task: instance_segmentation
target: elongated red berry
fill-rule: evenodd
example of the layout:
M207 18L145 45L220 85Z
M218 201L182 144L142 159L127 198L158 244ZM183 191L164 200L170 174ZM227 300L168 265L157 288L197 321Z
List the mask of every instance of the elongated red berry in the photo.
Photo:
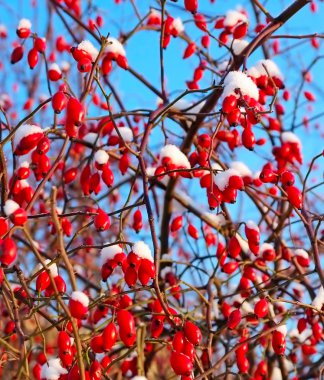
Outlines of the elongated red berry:
M202 334L200 329L195 324L190 321L186 321L184 325L184 334L186 338L187 339L194 345L199 345L201 342L202 338Z

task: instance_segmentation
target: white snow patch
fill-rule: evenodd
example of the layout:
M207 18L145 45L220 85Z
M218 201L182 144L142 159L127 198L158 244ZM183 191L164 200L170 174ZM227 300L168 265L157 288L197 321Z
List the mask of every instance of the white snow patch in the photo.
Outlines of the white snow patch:
M143 259L147 259L153 262L153 257L150 249L148 245L142 241L139 241L135 243L132 248L133 253L134 253L138 256Z
M31 29L32 25L31 21L29 19L23 18L19 21L18 25L18 29L17 27L18 31L20 29Z
M21 207L14 201L9 199L9 200L6 201L4 207L4 211L6 215L6 216L10 216L12 214L18 209Z
M160 155L161 161L163 157L168 157L171 159L172 163L179 167L180 166L186 168L190 168L191 166L188 159L180 150L177 146L170 144L168 144L161 149Z
M18 168L29 168L30 165L28 161L25 160L25 156L24 158L24 162L23 160L22 162L18 164Z
M274 249L273 245L272 245L268 243L263 243L260 247L260 254L262 254L266 251L270 251L268 250L274 251Z
M43 132L42 128L36 125L28 124L25 124L21 125L15 134L14 141L16 146L19 144L22 139L30 135L37 133L43 133Z
M96 141L98 137L98 133L90 132L91 133L87 133L83 138L83 140L91 144L94 144Z
M185 29L182 21L181 18L177 17L179 18L175 18L173 22L173 27L178 33L179 34L183 32L184 32Z
M215 183L219 189L220 191L224 191L228 186L229 181L230 177L234 176L238 176L241 177L240 173L236 170L231 168L221 172L217 173L215 176Z
M84 51L90 55L93 62L95 61L99 53L99 52L89 40L83 40L78 46L77 48Z
M53 262L50 266L49 264L50 264L52 260L48 259L46 259L45 261L44 259L44 264L47 266L51 273L51 274L53 277L54 278L58 276L58 268L56 264L54 263ZM40 262L37 266L36 271L37 272L44 269L43 265Z
M282 380L282 373L279 367L274 367L271 374L270 380Z
M43 365L41 369L41 377L42 379L51 380L57 380L61 377L60 376L68 373L67 369L66 369L61 366L60 359L58 358L52 358L54 359L49 359L48 362Z
M241 90L242 95L246 95L258 101L259 95L259 91L256 85L251 78L244 73L240 71L230 71L224 81L224 86L223 96L224 98L228 96L233 94L238 97L240 96L234 92L237 88Z
M234 161L230 163L230 167L238 172L239 172L241 177L252 177L252 172L248 167L247 165L240 161Z
M236 10L229 10L226 14L224 20L224 26L230 27L235 25L239 22L248 22L246 15Z
M309 254L303 249L297 249L296 251L295 249L295 254L298 256L302 257L306 259L309 259Z
M61 70L57 63L52 63L49 67L48 71L49 69L49 71L52 70L58 72L60 74L61 74Z
M281 134L281 138L284 143L295 143L299 145L301 145L300 139L292 132L284 132Z
M61 67L64 72L65 72L69 71L71 66L69 62L65 61L62 61L61 63Z
M312 305L318 309L321 310L322 307L324 303L324 290L323 286L321 286L318 291L318 293L312 302Z
M126 57L126 52L122 44L116 38L110 37L109 36L107 45L105 48L105 53L112 53Z
M235 39L229 43L228 46L233 49L232 50L235 55L239 55L249 44L249 42L245 40Z
M121 253L123 252L121 247L117 244L116 245L112 245L107 247L105 247L101 250L100 255L102 264L106 263L107 261L114 258L116 254Z
M84 293L80 291L73 291L71 297L72 300L80 302L84 307L88 307L89 303L89 299L88 296Z
M251 220L250 219L247 223L246 221L246 225L248 229L259 231L259 228L255 222Z
M109 156L107 152L101 149L97 151L94 156L94 159L98 164L103 165L107 163L109 159Z
M288 335L287 334L287 327L284 323L283 325L281 325L275 330L279 332L284 336Z
M132 130L128 127L118 127L118 130L123 140L127 143L132 141L133 139L133 134ZM114 129L111 134L111 136L118 136L116 129Z
M258 61L254 66L247 71L247 74L255 78L257 78L263 75L267 76L270 75L271 77L275 77L281 80L285 79L284 78L279 68L275 62L269 59L265 59Z
M226 225L227 222L223 214L222 213L216 214L215 214L208 212L204 212L203 214L204 218L208 220L211 224L216 226L218 228L223 226Z
M2 33L6 34L7 33L7 29L5 25L4 24L0 24L0 33Z
M248 254L250 252L248 243L243 238L237 233L236 232L235 236L237 239L243 252L246 254Z

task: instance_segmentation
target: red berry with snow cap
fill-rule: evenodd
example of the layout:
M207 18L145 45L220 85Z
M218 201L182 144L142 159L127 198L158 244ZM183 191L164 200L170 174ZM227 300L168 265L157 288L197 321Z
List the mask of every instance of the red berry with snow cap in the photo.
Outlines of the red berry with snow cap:
M26 154L36 147L38 143L44 135L42 128L36 125L24 124L20 126L15 135L14 141L15 145L15 155L24 155Z
M26 223L27 219L27 214L25 210L18 205L15 201L11 200L7 200L4 206L4 210L7 217L8 216L14 225L18 226L22 226Z
M24 18L19 21L19 23L16 32L19 38L25 39L29 37L31 33L31 28L32 24L31 24L30 20Z
M285 332L283 332L287 329L283 328L286 326L280 326L280 328L279 328L273 332L272 339L272 347L274 351L277 355L283 355L285 351L286 345Z
M61 79L62 77L62 72L58 65L55 63L53 63L49 66L48 71L48 76L49 80L55 82Z
M84 293L80 291L74 291L71 296L70 300L69 301L69 306L70 312L72 316L73 317L77 319L85 319L88 312L89 300L88 296Z

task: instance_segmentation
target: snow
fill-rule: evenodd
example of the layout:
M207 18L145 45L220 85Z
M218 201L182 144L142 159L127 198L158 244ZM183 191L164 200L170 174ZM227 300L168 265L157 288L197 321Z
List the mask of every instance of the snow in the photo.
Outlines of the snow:
M96 141L98 137L98 133L90 132L91 133L87 133L83 138L83 140L91 144L94 144Z
M312 305L318 309L321 310L322 307L324 303L324 290L323 286L321 286L318 291L317 295L316 296L312 302Z
M197 115L190 115L193 114L198 114L204 105L206 101L198 101L192 102L187 100L183 98L181 98L175 103L174 103L173 107L177 109L186 113L186 112L191 114L189 115L185 115L187 119L191 122L196 120Z
M148 177L154 177L155 175L156 168L154 167L147 167L146 169L146 173Z
M239 173L241 177L252 177L252 172L248 167L247 165L240 161L234 161L230 163L230 168L235 170Z
M19 184L21 189L25 188L30 187L30 185L27 180L19 180Z
M43 379L50 380L57 380L59 379L61 375L67 374L68 372L66 369L61 366L60 359L58 358L48 359L48 363L46 363L42 366L41 371L41 376L39 376Z
M219 189L220 191L224 191L228 186L228 184L230 177L234 176L238 176L241 177L240 173L236 170L231 168L221 172L217 173L215 176L215 183Z
M270 380L282 380L282 373L279 367L274 367L271 374Z
M57 63L53 63L49 66L48 70L50 71L51 70L58 72L60 74L61 74L61 70Z
M18 168L29 168L30 164L29 162L25 160L25 156L24 158L24 162L23 160L22 162L18 164Z
M109 156L107 152L101 149L102 150L99 150L95 153L94 158L95 162L96 162L101 165L103 165L107 163L109 159Z
M31 29L32 25L30 20L25 18L23 18L19 21L18 28L17 27L18 31L20 29Z
M80 302L84 307L88 307L89 303L89 299L88 296L84 293L80 291L73 291L71 297L72 300Z
M18 209L21 207L14 201L12 200L7 200L5 203L4 207L4 211L6 215L6 216L10 216L12 214Z
M225 61L218 63L217 67L219 71L220 70L222 72L226 71L226 69L227 69L229 65L229 61L227 60L226 59Z
M56 264L54 263L53 262L50 266L49 264L50 264L52 260L48 259L46 259L45 261L44 259L44 264L47 266L50 271L50 272L53 277L54 278L58 276L58 268ZM44 269L43 265L40 262L37 266L36 271L37 272Z
M178 33L179 34L183 32L184 32L185 29L183 24L181 18L177 17L179 18L175 18L173 22L173 27Z
M284 324L280 326L275 330L281 333L282 335L286 336L287 334L287 326Z
M43 131L42 128L36 125L28 124L22 124L15 134L14 141L16 146L19 144L22 139L30 135L38 133L42 133L43 135Z
M296 328L289 331L289 337L291 338L295 338L299 340L300 342L304 342L306 340L311 336L313 335L312 331L310 328L306 328L302 333L299 333L298 329Z
M150 249L148 245L142 241L138 241L133 245L132 250L135 254L143 259L147 259L153 262L153 257Z
M178 167L190 168L191 167L188 159L180 150L177 146L170 144L168 144L161 149L160 155L160 159L165 158L163 157L168 157L171 159L172 163Z
M132 130L128 127L118 127L118 130L124 141L125 142L127 143L132 141L133 139L133 134ZM114 129L111 134L111 136L118 136L117 131Z
M116 38L110 37L109 36L107 45L105 48L105 53L113 53L117 55L126 56L126 52L123 46Z
M91 57L93 62L95 61L99 53L97 49L94 46L89 40L84 40L78 45L78 49L87 52Z
M295 143L299 145L301 145L300 139L292 132L284 132L281 134L281 138L284 143Z
M251 78L244 73L240 71L230 71L224 81L224 86L223 96L224 98L232 94L238 97L240 96L234 92L238 87L243 95L246 95L258 101L259 95L259 91L256 85Z
M228 27L236 25L239 22L248 22L246 15L245 15L240 12L236 10L229 10L226 14L224 20L224 26Z
M70 71L69 70L71 66L70 63L66 61L62 61L61 63L61 67L64 72Z
M259 228L255 222L251 220L250 219L247 223L246 221L246 227L249 229L259 231Z
M166 267L162 269L161 268L160 275L163 280L167 274L170 273L174 273L174 269L169 267ZM166 260L165 256L167 255L163 255L163 260ZM170 260L172 261L172 259L170 256Z
M235 55L239 55L249 44L249 42L245 40L234 39L234 40L229 43L228 46L233 49L232 50Z
M294 251L296 252L295 253L296 255L304 258L307 259L309 258L309 254L303 249L298 249Z
M227 223L225 218L223 214L222 213L216 214L215 214L208 212L204 212L203 215L205 219L206 219L212 224L216 226L217 226L217 228L221 227Z
M264 59L259 61L250 69L249 69L247 73L251 76L257 78L263 75L267 76L270 75L271 77L275 77L281 80L285 79L284 78L279 68L275 62L269 59Z
M263 252L271 250L272 251L274 251L274 249L273 245L272 245L268 243L263 243L260 247L260 254L263 254Z
M114 258L116 254L121 253L122 253L122 248L117 244L115 245L113 245L105 247L101 250L100 255L102 264L106 263L109 260ZM109 244L109 241L108 243L105 244Z
M233 296L232 300L232 304L237 303L238 303L241 305L240 308L243 312L247 314L254 313L254 311L250 303L244 298L239 294L238 294L234 296Z
M248 244L237 232L235 236L236 237L239 243L242 250L245 254L248 254L250 252Z

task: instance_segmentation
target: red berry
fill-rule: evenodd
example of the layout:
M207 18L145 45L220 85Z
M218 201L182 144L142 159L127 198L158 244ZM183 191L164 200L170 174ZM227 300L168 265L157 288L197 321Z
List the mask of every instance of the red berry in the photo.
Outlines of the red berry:
M272 338L272 345L274 352L278 355L283 355L285 351L286 346L286 342L285 337L281 332L276 330L277 331L274 331Z
M170 358L170 363L172 368L177 375L181 375L190 376L191 373L193 369L193 365L191 359L187 356L182 353L180 353L176 351L172 351Z
M198 0L184 0L184 5L186 10L192 13L196 13L198 8Z
M258 318L264 318L268 313L268 302L264 299L260 299L255 305L254 309L254 313L256 314Z
M28 63L30 67L30 69L34 69L38 62L39 58L37 49L33 48L29 51L28 56Z
M300 209L302 208L303 203L303 199L302 194L299 189L294 186L290 186L286 188L286 192L287 194L288 200L295 208Z
M187 339L194 345L199 345L201 342L202 338L202 334L199 328L193 323L189 321L186 321L184 325L184 334Z
M230 314L228 318L227 325L230 330L234 329L238 326L241 321L242 318L241 313L239 309L234 309Z

